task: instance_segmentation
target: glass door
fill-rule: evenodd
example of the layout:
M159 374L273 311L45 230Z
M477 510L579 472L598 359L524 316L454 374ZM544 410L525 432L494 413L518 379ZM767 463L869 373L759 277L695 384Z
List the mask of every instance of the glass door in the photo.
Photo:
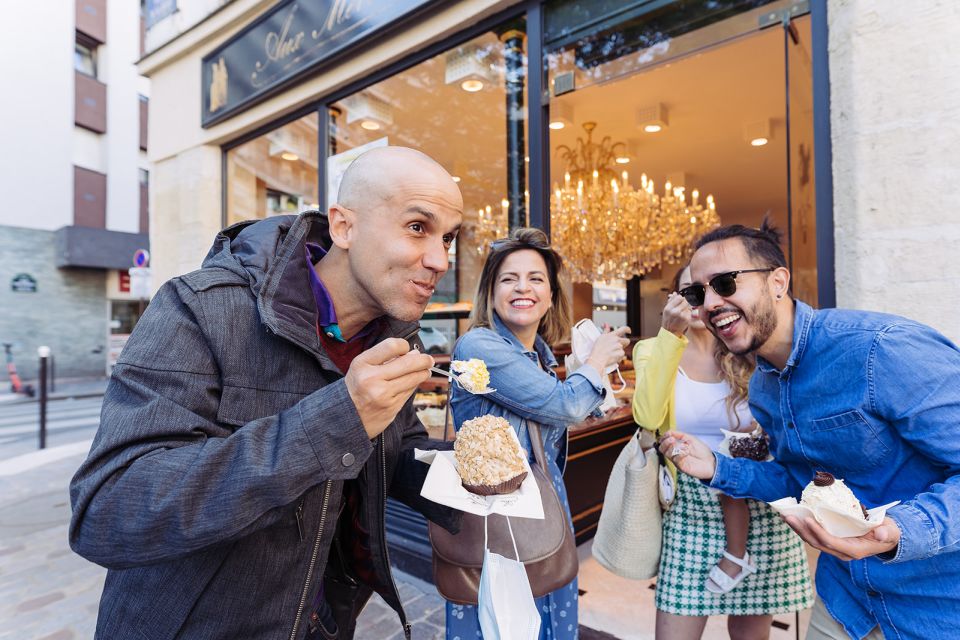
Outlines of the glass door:
M815 189L814 168L813 85L811 34L811 19L808 14L797 18L786 12L782 21L784 38L786 113L787 118L789 189L789 256L793 282L792 289L795 297L815 306L818 300L817 277Z

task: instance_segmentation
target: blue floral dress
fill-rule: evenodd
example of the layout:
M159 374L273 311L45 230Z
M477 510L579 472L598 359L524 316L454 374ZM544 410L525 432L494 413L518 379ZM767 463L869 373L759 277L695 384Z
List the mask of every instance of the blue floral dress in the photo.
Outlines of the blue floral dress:
M549 475L569 518L570 510L561 470L565 463L567 444L567 426L582 420L595 411L602 401L604 392L599 374L585 366L561 382L553 370L558 363L544 340L538 336L532 352L525 348L495 315L495 328L474 328L461 338L453 353L453 360L484 359L490 374L490 386L497 391L484 395L472 395L454 386L451 407L456 429L467 420L486 414L504 417L514 426L521 444L528 452L532 452L527 426L527 419L540 423ZM578 586L575 578L570 584L535 600L542 619L540 640L575 640L578 636ZM446 606L446 640L474 640L482 637L476 607L448 602Z

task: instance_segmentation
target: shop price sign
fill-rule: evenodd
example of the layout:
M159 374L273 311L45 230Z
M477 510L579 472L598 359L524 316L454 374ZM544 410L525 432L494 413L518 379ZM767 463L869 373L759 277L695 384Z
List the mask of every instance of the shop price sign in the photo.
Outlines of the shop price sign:
M11 288L13 292L20 293L37 293L37 280L32 275L25 273L19 273L14 276L11 281Z
M207 127L248 107L307 73L312 72L371 39L372 35L411 17L438 0L287 0L279 3L238 34L202 59L202 126Z

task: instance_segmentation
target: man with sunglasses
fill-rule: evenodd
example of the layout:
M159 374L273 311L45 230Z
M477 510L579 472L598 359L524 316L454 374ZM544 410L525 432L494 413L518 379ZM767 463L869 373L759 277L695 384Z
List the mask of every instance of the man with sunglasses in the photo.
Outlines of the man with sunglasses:
M769 501L799 495L816 471L828 471L845 482L868 508L899 500L881 524L863 537L832 537L812 518L786 517L787 523L810 545L822 551L816 572L817 597L807 639L955 638L960 628L960 349L934 329L901 317L878 313L836 309L816 310L790 296L790 279L778 232L765 222L758 230L736 225L716 229L700 239L690 265L693 284L680 292L688 304L698 307L707 327L735 354L755 354L758 363L749 388L750 410L771 437L772 462L717 456L693 436L671 433L661 441L661 450L672 457L681 470L730 495Z
M388 494L449 529L457 529L457 513L419 496L428 466L414 460L414 448L434 448L412 406L413 392L430 374L433 358L413 348L419 320L449 262L448 253L462 222L462 194L448 173L436 161L413 149L385 146L360 155L345 172L335 204L330 209L239 223L219 233L200 270L174 278L160 288L121 354L105 395L100 426L88 457L70 484L73 509L69 543L80 555L109 568L100 604L96 637L106 639L350 640L357 617L374 590L396 611L395 630L411 634L391 571L384 521Z

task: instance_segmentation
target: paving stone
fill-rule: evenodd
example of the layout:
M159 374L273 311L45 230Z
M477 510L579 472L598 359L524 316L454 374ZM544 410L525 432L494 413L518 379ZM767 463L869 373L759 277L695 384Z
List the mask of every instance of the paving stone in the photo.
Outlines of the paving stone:
M51 603L64 599L64 594L58 591L50 593L34 598L22 601L17 605L17 612L23 612L32 611L43 607Z

